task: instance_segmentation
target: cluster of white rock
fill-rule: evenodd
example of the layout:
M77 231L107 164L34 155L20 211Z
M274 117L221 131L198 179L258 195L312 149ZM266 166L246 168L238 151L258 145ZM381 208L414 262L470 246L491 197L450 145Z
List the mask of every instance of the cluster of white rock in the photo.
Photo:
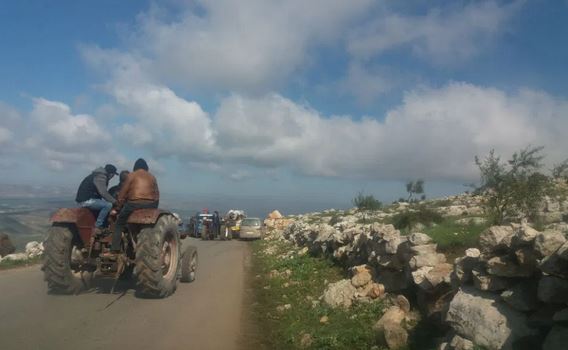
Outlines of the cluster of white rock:
M9 261L26 261L43 255L44 248L43 243L34 241L27 243L25 247L25 251L21 253L14 253L6 255L0 258L0 262Z
M391 225L358 223L369 215L352 210L347 212L328 212L302 215L285 219L288 226L282 231L276 230L272 238L288 240L316 255L326 255L355 272L351 280L344 280L328 286L323 299L330 305L348 307L353 302L369 299L368 293L372 288L392 293L411 294L416 302L415 308L426 318L451 329L446 341L440 345L440 350L473 349L474 343L489 349L517 349L521 343L529 348L564 349L568 341L568 247L564 233L556 229L565 228L563 224L551 225L554 229L538 232L525 223L491 227L481 234L479 248L470 248L452 264L439 252L429 236L419 232L404 236ZM446 215L478 215L479 199L471 196L460 196L454 203L439 210ZM394 334L396 339L384 339L391 349L402 346L406 333L399 329L393 333L385 332L383 326L381 335ZM400 311L393 311L382 316L395 320L402 319ZM360 286L352 279L359 275L366 283ZM393 213L380 212L371 215L385 217ZM378 324L387 322L381 319Z

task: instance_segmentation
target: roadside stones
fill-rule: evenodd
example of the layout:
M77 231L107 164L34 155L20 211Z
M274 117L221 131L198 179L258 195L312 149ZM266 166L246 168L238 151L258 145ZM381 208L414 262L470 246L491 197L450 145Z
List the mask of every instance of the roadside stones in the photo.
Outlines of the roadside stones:
M413 234L409 235L408 240L412 246L418 246L427 245L432 243L432 241L431 237L423 233L411 233Z
M538 309L537 284L531 280L527 280L529 281L524 281L517 284L511 288L501 293L501 298L510 306L517 310L522 311L530 311Z
M10 254L5 256L0 259L0 261L24 261L28 260L28 255L24 253L13 253L15 254Z
M12 254L15 252L15 247L12 243L8 235L3 233L0 233L0 258L1 258L7 255Z
M502 349L507 350L512 349L513 343L519 339L524 337L533 335L534 331L528 328L526 321L526 317L521 313L510 308L505 304L499 303L497 297L493 294L479 291L469 288L462 288L454 297L449 306L449 309L446 315L446 321L455 332L479 345L491 350L495 350Z
M301 336L300 341L300 348L304 349L308 348L313 344L313 340L312 336L308 333L305 333Z
M30 258L34 258L43 255L44 247L43 248L43 243L32 241L33 242L28 242L25 247L25 252L28 256Z
M493 226L483 231L479 238L479 244L483 253L490 253L500 248L507 248L510 244L510 240L513 233L513 230L511 226Z
M356 288L364 286L368 284L372 279L371 271L369 267L366 265L359 265L361 266L356 266L351 269L353 276L351 279L351 284Z
M538 286L538 299L544 302L549 303L568 303L568 280L567 280L552 276L545 276L540 279Z
M320 300L334 307L348 307L354 303L370 301L398 291L411 295L416 307L429 322L443 322L443 326L450 325L453 330L446 339L443 349L471 349L473 343L489 349L511 349L515 341L530 347L539 348L546 337L546 349L552 349L559 344L564 348L568 341L559 342L568 323L568 242L562 225L553 225L543 232L537 231L525 221L502 226L492 226L481 233L478 247L466 249L464 255L455 259L452 265L446 262L446 255L438 253L438 247L428 235L417 231L404 236L392 226L379 223L361 224L361 219L367 217L357 210L345 211L341 221L330 227L327 220L314 221L315 215L297 216L294 223L284 230L285 239L312 253L316 251L346 267L351 274L349 279L329 284ZM382 343L394 348L407 341L408 331L403 322L395 322L403 316L408 319L410 307L403 309L395 302L395 306L388 309L381 323L377 322L376 332ZM479 201L467 202L474 197L458 196L454 208L445 211L457 213L463 204L469 213L471 206L479 206ZM364 214L376 218L386 213ZM413 210L406 205L404 210ZM568 209L568 202L562 207ZM464 223L471 218L463 218Z
M497 276L489 275L477 270L472 271L474 286L481 291L498 291L506 289L510 284L508 280L502 277Z
M351 280L345 279L337 282L329 284L324 292L323 297L325 303L332 307L343 307L347 308L351 306L357 290L351 283Z
M487 261L487 269L488 273L498 276L507 277L530 277L535 272L536 266L532 265L526 265L524 266L518 265L508 257L506 256L504 257L493 257Z
M552 254L566 242L566 239L562 233L558 231L546 231L537 234L535 238L534 247L537 252L542 256L547 256Z
M381 318L377 321L373 327L375 332L378 344L383 345L387 345L389 349L399 349L405 347L408 342L408 332L417 321L417 314L410 312L410 305L407 299L403 295L398 295L395 300L395 304L387 309Z
M542 349L545 350L561 350L566 349L568 342L568 327L558 326L554 326L548 334L545 339Z

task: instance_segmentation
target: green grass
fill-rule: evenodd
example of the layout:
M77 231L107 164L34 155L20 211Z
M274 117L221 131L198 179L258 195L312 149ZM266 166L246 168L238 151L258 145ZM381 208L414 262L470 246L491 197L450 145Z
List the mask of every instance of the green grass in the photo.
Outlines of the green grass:
M449 218L434 226L426 228L424 233L428 234L438 245L439 251L446 253L456 253L459 255L463 255L463 249L474 247L478 246L478 241L479 235L490 225L489 223L479 224L469 224L465 225L456 223L456 219Z
M348 310L331 308L321 303L312 307L312 300L316 301L322 295L327 282L335 282L345 277L343 271L328 260L307 256L295 256L290 259L282 259L278 256L295 249L286 242L256 241L253 246L254 275L253 280L256 300L254 312L264 337L263 342L267 349L369 349L376 343L372 327L382 314L383 304L379 302L356 305ZM300 340L304 334L309 334L312 340L311 346L301 347ZM287 270L292 271L289 277L283 274L270 278L270 273L275 270L281 273ZM277 312L277 307L290 303L291 309ZM274 247L275 254L266 254L265 249L269 246ZM330 320L324 324L320 323L321 316L327 316Z
M31 259L23 261L4 261L0 262L0 270L5 270L20 267L22 267L34 265L41 263L41 257L36 257Z

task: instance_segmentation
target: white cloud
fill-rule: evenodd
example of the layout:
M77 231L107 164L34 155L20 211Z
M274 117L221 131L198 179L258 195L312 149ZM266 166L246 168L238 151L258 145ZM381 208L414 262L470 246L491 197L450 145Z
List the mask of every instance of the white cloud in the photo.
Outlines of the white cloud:
M84 114L73 114L70 107L63 103L36 97L33 101L34 106L29 115L24 135L24 151L29 152L32 156L41 161L50 169L60 171L65 170L69 167L91 167L100 166L110 162L119 162L124 160L113 147L110 133L101 127L92 116Z
M478 174L472 159L476 155L485 155L492 147L505 156L529 144L545 146L550 162L561 160L567 156L563 150L568 149L568 141L561 132L568 127L568 120L562 117L568 113L568 101L553 98L545 94L528 90L509 95L497 89L485 88L463 83L452 83L439 89L423 88L407 94L402 105L390 111L383 123L369 117L358 120L348 117L333 116L326 118L311 108L297 104L276 94L257 99L234 95L224 100L216 115L216 126L220 143L226 158L254 165L267 167L286 166L305 174L354 178L361 177L381 179L407 179L420 177L431 179L475 180Z
M118 81L111 89L111 93L119 104L123 106L127 111L137 119L137 124L133 125L127 124L122 127L122 131L130 139L133 144L150 144L154 151L160 156L177 155L189 155L198 156L210 152L214 144L213 131L210 126L210 120L207 113L203 111L199 104L188 101L178 96L170 88L149 84L141 84L133 85Z
M501 34L508 24L510 19L525 1L519 0L506 4L501 4L497 1L489 1L473 2L463 7L453 4L446 8L438 8L430 10L425 16L408 16L392 13L381 16L353 31L348 46L349 52L356 57L363 59L369 59L390 50L401 48L408 48L415 54L439 64L455 63L471 57L477 54L495 38Z
M9 149L11 149L16 146L14 141L16 141L15 134L22 124L22 121L20 113L17 110L1 101L0 102L0 153L5 153Z
M286 80L289 75L309 63L312 50L323 45L333 44L335 40L342 37L350 24L368 11L374 5L372 0L315 0L309 1L293 0L289 1L267 0L202 0L198 2L200 12L193 11L194 6L184 7L174 16L175 20L162 16L163 12L155 9L139 17L139 32L131 51L141 53L150 60L150 70L155 77L186 86L203 88L208 87L229 90L262 91Z

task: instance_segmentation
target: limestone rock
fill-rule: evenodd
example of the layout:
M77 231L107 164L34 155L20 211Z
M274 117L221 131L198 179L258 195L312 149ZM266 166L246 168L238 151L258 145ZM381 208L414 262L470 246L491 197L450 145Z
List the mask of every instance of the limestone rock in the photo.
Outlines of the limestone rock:
M283 218L282 214L277 210L273 210L268 216L269 220L270 219L276 220L274 219L279 219Z
M568 280L567 280L552 276L543 276L540 280L538 286L538 299L544 302L549 303L568 303Z
M537 286L537 282L528 280L530 281L524 281L517 284L511 288L505 291L501 294L502 299L509 305L515 309L521 311L530 311L538 309Z
M473 350L474 348L474 344L470 340L463 338L458 335L454 335L454 336L449 343L449 349L458 350Z
M343 307L347 308L351 306L357 292L356 288L352 285L350 280L346 279L333 283L329 284L324 292L324 302L333 307Z
M550 275L566 278L568 278L568 260L562 259L557 252L553 254L542 259L539 265L539 269L543 272Z
M384 297L385 293L385 289L384 285L377 283L372 283L367 293L367 296L372 299L376 299Z
M412 273L413 280L418 286L425 290L430 290L436 287L442 283L450 284L450 277L453 270L453 265L446 263L442 263L433 267L427 266L422 267Z
M556 253L561 259L568 260L568 242L566 242L561 246L559 247Z
M506 257L494 257L490 259L487 263L487 270L489 274L505 277L530 277L535 272L536 266L534 265L519 265L510 258L505 256Z
M508 279L502 277L490 275L477 270L472 271L474 286L481 291L498 291L503 290L509 287L510 283Z
M28 242L25 247L25 252L28 256L30 258L34 258L43 255L44 248L43 243L32 241L33 242Z
M568 327L556 326L551 329L551 330L546 337L542 347L543 350L562 350L566 349L568 342Z
M0 258L4 257L15 252L15 247L12 243L8 235L3 233L0 233Z
M431 244L433 239L429 236L423 233L412 233L408 238L410 244L414 246L421 245Z
M552 254L558 250L566 241L566 239L562 233L558 231L547 230L538 234L535 239L534 246L535 250L543 256L548 256Z
M313 343L313 339L311 335L307 333L305 333L301 336L300 341L300 348L302 349L306 349L310 347Z
M0 261L23 261L28 260L28 258L27 254L23 253L13 253L15 254L11 254L7 255L0 259Z
M352 268L351 271L353 275L351 279L351 282L354 287L359 288L357 287L362 287L368 284L372 280L372 276L370 268L366 265L360 265Z
M391 292L403 290L409 287L409 282L406 273L403 271L398 271L387 269L380 269L377 279L380 284L384 285L387 292Z
M511 226L492 226L482 232L479 238L479 244L483 253L488 253L493 252L501 248L506 248L510 245L510 241L513 234L513 230Z
M557 312L553 315L553 320L556 322L568 322L568 307Z
M402 325L405 318L406 314L399 306L393 306L386 310L386 311L373 327L373 329L376 333L377 340L379 344L386 345L391 349L399 349L407 345L408 337L408 333Z
M499 302L496 296L490 293L476 291L475 289L469 288L462 288L454 297L450 303L448 311L446 315L446 322L461 336L471 340L476 344L485 347L489 350L499 350L497 349L509 350L513 349L513 345L520 339L534 334L534 331L529 328L526 323L526 317L521 313L508 307L506 304Z

